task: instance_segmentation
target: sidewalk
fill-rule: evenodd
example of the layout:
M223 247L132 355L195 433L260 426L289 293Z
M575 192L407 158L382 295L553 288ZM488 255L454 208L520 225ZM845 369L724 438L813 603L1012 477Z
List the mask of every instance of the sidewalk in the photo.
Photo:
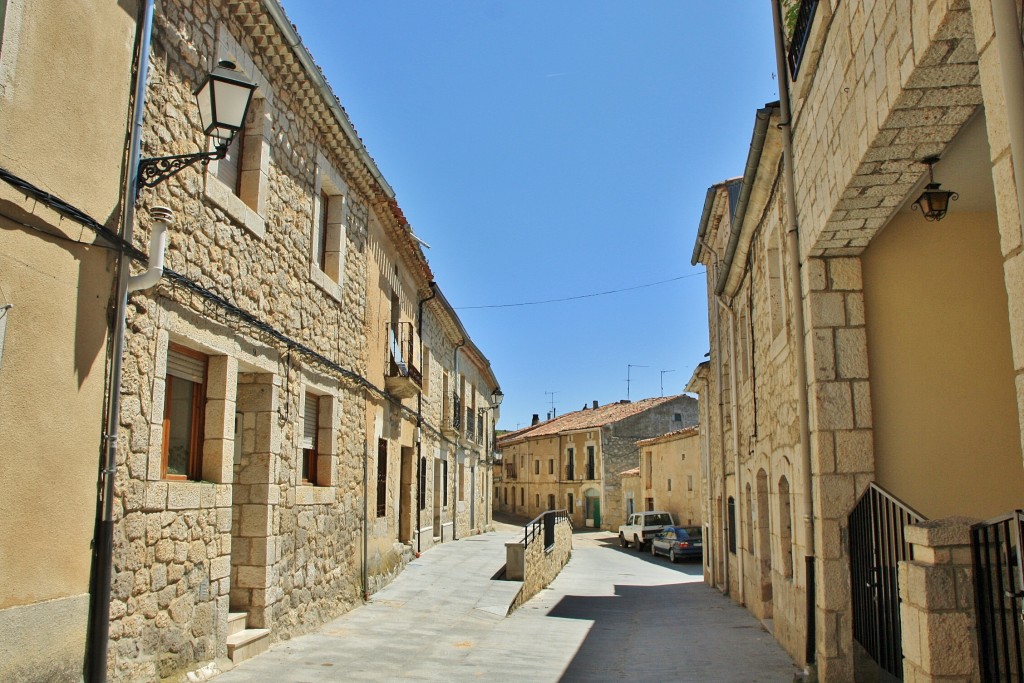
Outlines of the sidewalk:
M325 625L316 633L275 645L271 650L216 678L217 683L244 681L279 681L286 683L353 680L486 681L514 678L520 681L630 680L733 681L737 683L792 681L796 668L772 637L746 611L701 582L700 564L676 565L617 547L616 538L606 532L577 532L572 559L553 584L509 617L504 616L521 584L491 579L504 564L504 542L521 537L517 528L501 525L505 531L466 538L429 549L367 604Z

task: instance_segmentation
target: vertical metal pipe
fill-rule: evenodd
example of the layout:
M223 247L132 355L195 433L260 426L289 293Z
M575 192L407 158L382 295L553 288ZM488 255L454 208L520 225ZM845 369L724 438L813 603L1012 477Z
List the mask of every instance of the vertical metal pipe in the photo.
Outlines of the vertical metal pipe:
M117 258L117 288L113 325L112 356L107 382L108 400L98 484L98 493L92 562L91 597L87 630L86 654L86 680L90 683L102 683L106 680L110 621L109 617L113 553L113 504L120 417L120 396L126 328L127 290L129 274L127 259L122 251ZM145 97L155 0L144 0L138 32L138 53L136 57L135 93L126 175L122 192L122 236L125 243L132 244Z
M361 566L363 597L364 601L367 601L369 596L368 589L368 508L369 504L368 499L368 475L369 443L368 439L364 435L363 479L363 499L362 524L362 559Z

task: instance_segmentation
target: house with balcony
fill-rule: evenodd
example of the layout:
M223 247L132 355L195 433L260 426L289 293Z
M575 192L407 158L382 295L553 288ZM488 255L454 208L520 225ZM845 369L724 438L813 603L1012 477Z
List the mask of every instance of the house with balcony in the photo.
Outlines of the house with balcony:
M227 657L239 662L281 639L304 633L360 603L385 583L420 549L483 530L489 522L491 433L501 392L489 363L445 300L410 225L336 97L277 0L195 3L172 0L76 10L16 0L0 4L0 92L14 93L11 77L17 65L18 93L0 112L7 158L0 183L4 219L0 313L0 415L44 447L59 412L63 431L50 450L62 453L58 475L47 460L14 468L31 476L2 505L12 524L0 535L7 597L0 608L0 627L19 636L0 642L0 678L16 680L80 680L90 601L109 626L109 651L96 660L112 681L151 681L184 676ZM203 112L193 95L212 73L252 85L253 95L237 132L211 140L198 124ZM123 356L111 352L116 264L122 256L129 275ZM110 593L90 583L95 529L113 529ZM473 430L445 437L442 407L452 394L445 384L461 387L460 401L472 409ZM129 183L135 155L126 148L133 101L141 113L141 181ZM110 496L97 502L97 453L111 453ZM117 439L105 426L104 409L117 397ZM104 369L121 365L120 380L106 396ZM61 48L84 41L98 48L85 55ZM47 136L30 135L50 116ZM132 97L134 72L146 78ZM0 450L0 463L24 457ZM52 502L54 475L65 481ZM109 501L110 517L95 521Z
M502 436L497 442L504 468L499 509L531 518L549 509L567 509L575 527L614 529L626 518L626 502L619 473L640 463L637 441L697 423L697 401L690 396L679 395L600 405L595 402L589 406Z
M1024 74L1018 6L1011 1L848 3L804 0L793 5L795 23L784 27L776 3L781 99L756 111L747 162L740 176L709 187L691 259L707 267L711 361L690 380L707 414L700 424L708 515L706 578L762 619L795 659L827 681L875 680L884 675L920 680L1006 680L1022 651L1018 575L1021 552L1016 527L1024 489L1020 423L1024 410L1021 262L1024 148L1021 97Z

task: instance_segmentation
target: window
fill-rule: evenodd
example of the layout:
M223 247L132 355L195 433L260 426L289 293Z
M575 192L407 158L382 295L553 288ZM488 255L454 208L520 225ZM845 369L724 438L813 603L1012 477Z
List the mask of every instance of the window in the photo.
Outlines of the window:
M447 508L448 504L448 461L446 458L441 461L442 467L442 480L441 484L442 494L442 506Z
M241 173L240 159L242 154L244 141L244 131L240 131L233 139L224 158L217 160L216 177L236 195L239 195L239 184Z
M249 109L243 129L234 137L225 158L211 162L208 167L205 189L206 198L223 210L234 222L261 239L265 233L265 222L264 218L267 200L269 145L269 120L266 114L269 108L264 92L256 91ZM248 73L259 82L263 79L254 73Z
M503 499L504 497L504 502L503 504L507 506L508 504L508 489L506 486L504 489L504 494Z
M549 459L549 461L548 474L554 474L554 459Z
M693 491L693 479L692 475L687 475L687 491Z
M729 552L735 554L736 552L736 530L735 526L736 522L736 518L735 509L736 505L734 497L730 496L727 503L728 525L728 544Z
M426 507L427 495L427 462L425 458L420 458L419 475L419 510L423 511Z
M535 494L535 507L539 509L540 507L540 494L538 493L539 494Z
M633 514L635 510L634 501L631 493L626 500L626 513L627 517Z
M678 412L677 412L673 414L673 422L682 422L682 414Z
M753 533L754 529L752 499L752 490L750 484L748 483L745 490L744 505L745 503L746 543L746 551L753 553L754 539Z
M672 481L670 477L667 481L667 490L670 492L672 489Z
M587 479L592 480L596 479L595 464L595 451L594 446L587 446Z
M654 501L653 497L649 497L645 499L645 511L654 511Z
M567 448L567 455L566 478L569 482L575 480L574 455L574 448Z
M567 510L571 516L574 508L574 495L571 493L567 493Z
M300 472L301 482L312 484L317 484L318 435L319 429L319 397L314 394L307 392L304 399L303 426L301 445L301 457Z
M421 380L422 394L425 396L429 396L430 362L430 350L426 345L421 345L422 350L421 355Z
M458 501L465 501L464 491L465 485L465 466L461 462L458 466Z
M787 479L784 475L780 479L778 487L779 491L780 539L780 551L782 562L782 572L785 578L793 579L792 518L790 492L790 487Z
M336 298L340 298L340 293L334 285L340 285L343 280L345 261L346 231L345 223L347 187L339 174L335 172L333 166L322 154L318 153L313 208L314 223L311 244L313 268L311 275L318 285L332 292Z
M651 451L647 451L644 455L645 478L645 488L652 488L653 470L653 456Z
M772 337L777 337L783 331L783 264L779 233L776 229L768 236L768 247L766 256L769 285L769 300L770 318Z
M540 471L540 460L539 458L534 460L534 465L535 475L539 475Z
M555 510L555 494L549 492L548 497L548 510Z
M386 439L378 439L377 472L376 513L377 518L386 516L387 512L388 444Z
M202 456L208 356L172 343L168 353L165 386L161 474L164 479L202 480Z
M525 506L525 488L520 488L519 493L520 491L520 498L519 502L520 506Z

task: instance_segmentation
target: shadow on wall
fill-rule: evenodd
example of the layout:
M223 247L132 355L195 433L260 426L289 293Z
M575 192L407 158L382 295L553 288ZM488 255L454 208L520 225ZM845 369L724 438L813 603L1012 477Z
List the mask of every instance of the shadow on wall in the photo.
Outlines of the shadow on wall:
M615 585L615 596L566 596L546 615L554 618L587 620L593 622L586 637L562 676L561 681L607 680L613 677L637 680L729 680L772 683L791 679L797 668L778 643L747 611L713 589L696 581L688 583L651 586Z

